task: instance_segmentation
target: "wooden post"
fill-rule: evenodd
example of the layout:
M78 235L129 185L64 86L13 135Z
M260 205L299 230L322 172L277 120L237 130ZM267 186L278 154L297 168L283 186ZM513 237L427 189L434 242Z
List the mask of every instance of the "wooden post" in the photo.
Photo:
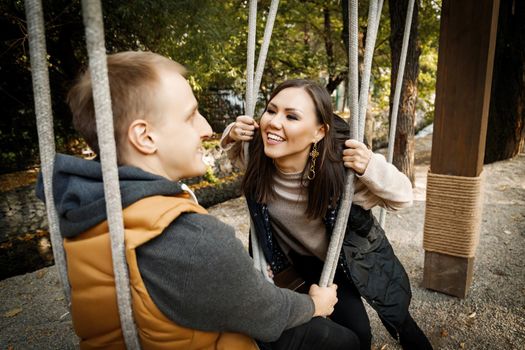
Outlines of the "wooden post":
M499 0L443 0L442 7L436 92L434 127L430 170L435 174L475 177L479 176L483 168L483 163L490 96L499 4ZM474 258L464 258L435 252L425 251L423 287L464 298L471 283Z

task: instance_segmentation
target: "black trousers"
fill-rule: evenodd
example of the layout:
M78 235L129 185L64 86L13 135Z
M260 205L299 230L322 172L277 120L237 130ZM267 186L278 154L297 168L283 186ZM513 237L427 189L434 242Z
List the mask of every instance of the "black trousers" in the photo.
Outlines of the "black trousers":
M260 350L348 350L359 349L359 338L350 330L326 318L316 317L309 322L297 327L286 330L277 341L269 343L258 342Z
M351 330L358 336L361 350L370 350L372 337L370 323L369 319L360 294L354 284L347 277L342 269L337 269L334 279L334 283L338 285L338 302L335 307L334 313L329 317L335 322ZM413 319L409 313L407 318L401 328L397 331L389 324L381 319L381 320L389 332L394 335L398 332L400 343L404 350L411 350L416 349L429 350L433 348L425 335ZM305 281L307 285L318 284L323 265L322 261L315 257L303 256L292 252L291 257L295 269Z

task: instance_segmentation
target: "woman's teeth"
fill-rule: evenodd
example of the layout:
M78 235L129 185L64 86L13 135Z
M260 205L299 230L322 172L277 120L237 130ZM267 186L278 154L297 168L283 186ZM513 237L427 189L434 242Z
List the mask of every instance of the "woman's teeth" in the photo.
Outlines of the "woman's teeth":
M274 134L268 133L267 136L269 140L274 140L272 141L281 142L285 140L283 138L279 136Z

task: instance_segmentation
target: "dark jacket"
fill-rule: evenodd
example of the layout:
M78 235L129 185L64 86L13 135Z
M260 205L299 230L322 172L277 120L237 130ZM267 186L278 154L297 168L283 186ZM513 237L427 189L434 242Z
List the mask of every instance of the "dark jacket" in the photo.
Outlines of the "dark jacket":
M352 205L339 262L349 280L349 283L354 283L361 295L378 313L380 317L395 329L399 329L407 315L411 297L411 291L408 277L401 263L395 255L385 233L371 212L357 205ZM274 273L278 273L290 264L282 251L273 235L267 206L247 198L248 207L260 243L264 254ZM324 219L327 234L331 235L334 229L338 208L331 208Z

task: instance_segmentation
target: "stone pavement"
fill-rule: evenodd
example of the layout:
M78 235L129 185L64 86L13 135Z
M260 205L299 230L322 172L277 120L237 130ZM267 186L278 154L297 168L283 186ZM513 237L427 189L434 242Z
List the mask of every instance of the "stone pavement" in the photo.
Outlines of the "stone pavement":
M413 294L411 313L429 337L435 349L523 349L525 342L525 243L525 153L512 159L488 165L484 167L484 202L480 242L476 255L473 282L466 299L460 299L421 288L424 252L422 248L426 175L429 165L417 165L416 172L415 202L412 207L397 213L387 215L385 229L397 255L404 265L411 280ZM0 297L3 301L0 305L0 349L67 349L76 347L77 342L58 282L54 266L28 274L0 281ZM247 245L248 217L243 198L237 198L210 208L210 213L217 216L234 227L240 239ZM374 311L369 308L373 334L373 349L401 349L384 329Z

